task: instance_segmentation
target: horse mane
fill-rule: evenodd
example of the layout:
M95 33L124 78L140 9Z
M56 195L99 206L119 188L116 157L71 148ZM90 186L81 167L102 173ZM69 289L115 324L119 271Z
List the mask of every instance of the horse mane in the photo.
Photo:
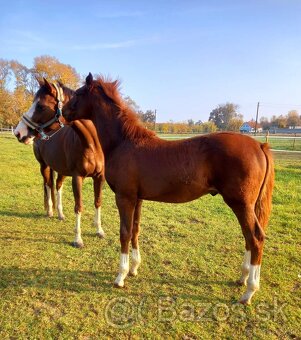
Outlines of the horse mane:
M134 141L143 140L152 137L156 136L155 132L144 127L136 112L132 109L129 106L122 98L119 91L120 85L120 81L118 80L112 82L111 80L100 75L95 82L101 89L105 95L107 100L107 104L113 104L117 109L117 117L121 123L123 137Z

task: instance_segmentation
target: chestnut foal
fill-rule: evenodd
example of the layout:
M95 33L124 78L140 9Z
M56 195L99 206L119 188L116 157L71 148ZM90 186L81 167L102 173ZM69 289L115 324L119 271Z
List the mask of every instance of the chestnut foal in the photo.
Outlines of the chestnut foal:
M138 243L138 238L142 200L176 203L187 202L209 193L222 195L225 202L234 212L241 226L245 240L246 250L243 263L240 284L247 284L247 289L240 302L246 304L250 303L252 296L259 287L260 270L265 234L264 230L267 225L271 209L271 202L274 179L273 159L267 144L262 144L247 136L234 133L217 133L176 141L166 141L159 138L151 131L144 128L135 114L120 97L117 82L110 83L101 78L95 81L89 73L85 85L76 91L71 100L64 106L63 113L68 122L77 119L91 119L95 125L105 156L106 180L115 193L116 201L120 216L120 236L121 246L120 269L114 285L124 287L124 280L129 272L133 275L137 275L137 269L141 261ZM129 244L131 240L132 246L132 265L129 269Z

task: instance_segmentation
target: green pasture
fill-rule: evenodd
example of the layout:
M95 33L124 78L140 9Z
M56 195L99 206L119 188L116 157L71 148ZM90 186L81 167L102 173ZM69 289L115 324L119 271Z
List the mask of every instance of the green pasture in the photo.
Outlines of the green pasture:
M276 184L273 199L273 211L267 235L261 275L261 290L255 295L251 306L242 306L236 302L245 289L234 285L240 274L240 267L244 251L244 241L235 217L219 196L207 196L189 203L179 205L148 202L143 204L140 242L142 261L138 276L127 278L125 289L115 289L113 283L119 266L119 218L112 191L105 185L102 215L103 228L107 234L105 239L98 239L91 224L94 216L92 182L89 178L84 183L84 212L82 220L83 239L85 244L84 249L74 249L71 245L74 225L73 202L70 178L66 181L64 189L64 210L66 219L63 223L54 218L46 218L43 209L43 189L38 164L33 156L32 147L23 145L9 137L0 137L0 339L138 339L142 338L155 339L296 339L301 337L301 156L296 153L276 153Z
M281 136L272 135L268 136L268 140L265 136L251 136L262 142L266 142L267 140L273 150L278 150L297 151L301 151L301 140L300 136L296 138L293 134L292 135L286 136L285 137ZM159 134L159 136L165 139L169 140L173 140L187 138L192 137L197 135L195 134Z

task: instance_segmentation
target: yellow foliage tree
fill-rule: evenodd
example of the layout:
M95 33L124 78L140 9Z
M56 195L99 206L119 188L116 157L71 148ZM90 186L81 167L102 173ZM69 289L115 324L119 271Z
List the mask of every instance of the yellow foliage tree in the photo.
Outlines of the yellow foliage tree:
M34 64L33 71L36 76L41 78L45 77L50 81L61 81L65 85L71 88L75 89L79 87L80 83L80 76L73 67L67 64L62 64L57 58L47 55L42 56L34 58Z

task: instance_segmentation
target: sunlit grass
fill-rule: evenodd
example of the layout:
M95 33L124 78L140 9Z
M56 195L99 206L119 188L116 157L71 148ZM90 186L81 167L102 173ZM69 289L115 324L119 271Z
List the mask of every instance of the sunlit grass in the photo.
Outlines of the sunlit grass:
M244 290L233 283L239 277L244 245L242 234L235 217L219 196L207 196L187 204L178 205L144 202L143 206L140 244L143 263L136 278L128 277L125 289L115 289L112 284L118 270L119 254L119 219L112 191L105 185L102 218L106 239L98 239L91 224L94 215L92 181L88 178L84 183L84 199L85 209L82 221L84 248L80 250L72 248L74 218L73 213L73 198L69 178L64 187L64 206L66 221L46 218L43 209L42 179L31 149L10 138L0 138L1 153L0 168L0 333L0 338L70 338L89 339L110 337L115 338L181 338L185 339L238 338L262 338L266 339L293 338L300 336L301 312L301 222L301 158L297 155L276 155L276 184L273 200L274 206L266 243L262 269L261 290L255 295L252 307L239 306L235 303Z

